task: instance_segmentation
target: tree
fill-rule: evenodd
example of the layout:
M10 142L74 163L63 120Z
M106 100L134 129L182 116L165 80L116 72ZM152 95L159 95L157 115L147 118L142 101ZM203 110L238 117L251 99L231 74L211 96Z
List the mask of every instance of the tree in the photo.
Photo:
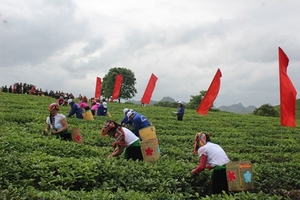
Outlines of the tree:
M277 110L275 110L275 108L269 104L265 104L261 105L258 109L257 107L253 112L254 115L267 116L275 117L279 117L279 114Z
M119 99L126 99L126 100L130 99L136 95L137 91L135 87L136 81L136 79L134 74L130 69L122 68L118 68L114 67L116 68L111 68L108 73L104 76L103 80L102 95L106 98L108 99L112 95L114 88L116 77L117 74L121 74L123 78L120 94Z
M191 97L190 101L187 106L188 108L193 109L197 109L200 104L200 103L203 99L207 91L202 90L199 95L194 95L196 96L191 95Z

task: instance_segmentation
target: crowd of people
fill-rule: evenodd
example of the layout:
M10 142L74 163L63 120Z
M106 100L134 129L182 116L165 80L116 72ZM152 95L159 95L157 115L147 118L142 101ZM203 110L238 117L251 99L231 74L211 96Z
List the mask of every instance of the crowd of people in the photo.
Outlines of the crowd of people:
M125 108L124 113L126 119L124 123L119 123L115 121L111 120L107 120L103 126L101 132L103 136L108 135L114 139L114 151L107 157L110 158L115 157L121 155L125 150L125 157L128 161L130 159L143 161L140 142L142 140L139 134L139 130L146 127L151 126L151 123L147 120L145 116L131 109ZM66 116L60 113L59 114L60 106L58 103L52 103L48 106L49 114L46 118L46 126L43 132L46 136L47 134L54 135L58 138L64 140L72 140L71 132L68 128L67 118L75 114L77 119L82 119L82 112L90 109L87 103L87 99L84 95L84 97L80 98L80 103L75 103L73 99L69 99L67 102L71 108L69 114ZM103 107L108 104L106 104L105 99L100 100L96 100L92 99L91 101L96 103L98 106L97 112L94 113L97 115L99 108ZM124 126L126 124L132 126L133 132L128 128ZM107 105L106 110L102 116L107 116ZM86 102L82 104L82 102Z
M13 83L15 84L9 86L5 85L1 87L1 91L4 92L19 94L27 94L43 96L49 96L56 99L60 99L62 96L64 100L68 100L70 98L74 99L74 95L71 93L67 93L60 91L56 91L52 90L48 91L47 88L45 91L41 89L43 88L37 88L36 85L26 83L22 83L21 82L17 83Z
M124 153L126 159L129 160L129 159L141 161L143 160L143 156L141 148L141 143L142 139L140 135L140 130L151 126L150 121L142 114L132 109L126 108L123 110L124 118L119 122L112 120L107 120L101 128L101 132L103 136L109 135L114 140L113 144L114 150L107 157L111 158L119 156ZM209 134L200 132L196 134L194 141L194 154L198 154L199 158L199 165L191 171L191 175L197 175L206 169L213 170L212 175L212 194L221 194L223 191L228 192L228 187L226 175L226 164L230 161L226 153L219 145L211 142ZM65 140L71 140L71 134L68 128L67 118L75 114L77 118L81 119L76 111L90 109L88 105L86 105L87 100L84 96L81 100L81 102L86 102L82 104L77 104L70 98L67 103L71 106L71 111L67 117L62 114L58 113L59 109L58 103L51 103L48 108L50 115L46 119L46 127L43 133L50 133L58 138ZM97 102L97 100L91 102Z
M90 98L90 103L86 96L81 96L80 94L79 99L79 103L76 103L74 99L71 98L69 99L64 103L61 104L64 105L70 105L70 110L68 115L67 116L67 117L71 117L74 115L79 119L83 119L83 113L89 111L91 111L92 115L95 116L106 116L110 117L110 113L108 111L108 107L105 98L101 99ZM90 104L92 105L90 107L89 103ZM57 103L58 105L60 104L58 103ZM59 98L58 101L60 100Z
M20 81L20 83L16 83L7 87L7 85L3 86L2 87L2 92L16 93L21 94L28 94L34 92L32 91L36 92L38 90L34 89L37 88L32 84L23 83L23 85Z
M80 102L79 103L75 103L75 98L73 94L60 91L56 91L52 90L48 91L47 88L45 91L40 88L38 90L35 85L26 83L19 82L14 84L7 87L7 85L1 87L1 91L3 92L19 94L27 94L43 96L48 96L56 99L57 104L60 106L66 106L70 105L71 108L69 113L66 117L70 117L75 114L78 119L83 119L82 113L91 109L92 115L96 116L106 116L111 114L108 111L108 107L105 98L100 99L91 98L89 103L87 97L80 94L78 98ZM88 105L91 104L91 106Z
M75 103L74 96L70 93L64 93L59 91L55 92L51 90L50 92L36 89L36 85L17 83L7 88L7 86L2 87L2 92L42 95L49 96L56 98L58 102L52 103L48 106L49 114L46 118L46 126L43 132L46 135L50 134L60 139L69 141L72 140L72 134L68 127L67 118L71 117L74 115L79 119L83 119L83 112L91 110L93 116L107 116L109 115L107 104L105 99L98 99L92 98L89 102L87 97L79 95L79 103ZM142 139L140 135L140 130L152 126L149 120L143 115L132 109L126 108L123 110L124 118L119 122L112 120L107 120L101 128L101 132L103 136L107 135L113 138L113 145L114 149L112 153L107 156L111 158L119 156L124 153L126 159L129 160L129 159L142 161L143 157L141 146ZM199 165L191 171L191 175L197 175L206 169L213 170L212 175L212 194L221 194L223 191L228 192L228 187L226 173L226 164L230 162L229 158L223 149L217 144L211 142L209 134L200 132L196 134L194 141L194 154L198 154L199 158ZM178 100L178 107L177 112L172 112L177 116L177 120L182 121L184 114L184 107L182 102ZM59 113L60 106L67 106L70 105L70 110L67 116L63 114Z

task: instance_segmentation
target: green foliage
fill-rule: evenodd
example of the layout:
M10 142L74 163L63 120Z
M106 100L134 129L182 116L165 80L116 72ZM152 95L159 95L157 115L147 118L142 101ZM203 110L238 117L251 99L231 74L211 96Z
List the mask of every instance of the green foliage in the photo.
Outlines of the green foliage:
M254 115L266 116L275 117L279 117L279 113L274 107L269 104L264 104L258 108L256 108L253 112Z
M296 102L296 119L300 119L300 99L297 99Z
M200 103L203 99L207 91L201 90L199 95L194 95L196 96L191 95L191 97L190 101L186 106L186 108L195 109L197 109Z
M176 102L171 102L162 101L155 103L154 106L159 106L163 107L176 108L178 107L178 103Z
M207 197L201 199L206 200L217 200L221 199L226 200L236 200L234 199L243 200L255 199L260 200L260 199L267 200L281 200L284 198L281 196L275 195L271 195L265 194L262 192L260 192L257 194L252 193L248 192L239 192L241 193L237 193L229 195L224 193L225 194L214 195Z
M128 107L144 114L156 128L161 152L161 158L153 163L126 161L121 154L120 158L106 159L112 150L112 138L100 136L101 127L107 118L96 116L94 121L86 121L73 118L68 118L69 127L79 127L83 137L84 145L58 140L50 136L44 136L40 133L45 127L45 120L49 113L47 109L48 105L56 100L46 97L17 94L0 93L1 102L0 107L0 199L118 199L275 199L299 199L300 177L300 147L299 128L280 127L280 121L278 117L270 117L251 115L245 115L223 112L210 112L204 117L198 114L194 110L186 109L184 120L179 122L172 114L173 108L154 106L143 107L133 104L121 104L108 102L108 107L113 119L119 121L123 118L123 108ZM211 195L210 181L211 171L205 170L198 176L190 176L190 170L198 165L199 158L192 155L194 133L204 131L211 134L212 141L221 145L227 153L231 161L248 160L253 163L254 183L255 189L252 191L218 195ZM62 106L59 112L66 115L70 109Z
M104 76L103 80L102 95L108 99L112 94L113 93L116 77L117 74L121 74L123 78L122 83L119 99L125 99L127 100L133 97L134 97L137 92L136 87L135 89L136 79L134 74L130 69L122 68L118 68L114 67L116 68L111 68L108 73Z

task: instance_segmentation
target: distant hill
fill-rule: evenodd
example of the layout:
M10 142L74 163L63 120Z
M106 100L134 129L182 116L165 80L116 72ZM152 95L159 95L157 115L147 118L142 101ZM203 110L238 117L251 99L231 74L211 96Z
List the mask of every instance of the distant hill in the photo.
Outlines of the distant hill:
M141 101L131 100L126 101L134 104L141 104ZM150 100L150 101L149 105L153 105L159 101Z
M236 113L243 114L248 114L253 112L256 108L256 107L252 105L247 107L245 107L240 103L236 104L235 104L228 106L222 106L218 108L219 110L224 111Z
M178 102L176 101L171 97L163 97L160 101L150 100L150 101L149 105L153 105L159 102ZM128 100L128 102L136 104L141 104L141 101L132 100Z
M169 97L164 97L158 102L176 102L173 98Z
M235 113L244 114L248 114L253 112L256 108L255 106L251 106L245 107L240 103L236 104L234 104L230 106L222 106L218 108L219 110L224 111ZM154 105L155 103L162 102L177 102L171 97L164 97L159 101L157 101L151 100L149 105ZM140 104L142 102L134 100L129 100L128 102L136 104Z

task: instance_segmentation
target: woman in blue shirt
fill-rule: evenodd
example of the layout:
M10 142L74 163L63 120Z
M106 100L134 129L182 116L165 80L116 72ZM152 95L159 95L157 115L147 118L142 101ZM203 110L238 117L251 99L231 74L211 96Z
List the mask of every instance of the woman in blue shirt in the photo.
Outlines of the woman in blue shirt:
M71 109L67 117L71 117L72 115L76 114L76 118L81 119L83 119L82 113L82 109L72 100L74 99L70 99L69 98L68 103L71 107Z
M177 112L174 113L178 116L177 117L178 121L182 121L184 113L185 110L183 105L182 102L183 101L178 101L178 108Z
M128 120L132 122L134 126L134 134L139 137L140 137L139 130L144 128L152 126L151 125L151 124L146 118L146 117L141 114L138 113L134 111L129 111L127 114Z

